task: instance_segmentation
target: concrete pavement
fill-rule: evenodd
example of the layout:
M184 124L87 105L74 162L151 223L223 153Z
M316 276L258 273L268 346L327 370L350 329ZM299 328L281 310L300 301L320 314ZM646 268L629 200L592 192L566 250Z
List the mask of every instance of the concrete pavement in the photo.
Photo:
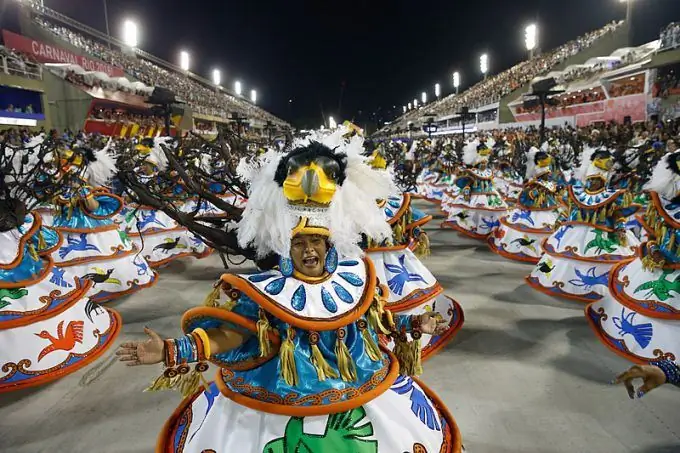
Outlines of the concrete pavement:
M439 218L428 226L434 254L425 262L453 298L460 302L465 312L465 325L454 341L426 364L423 380L443 398L458 421L468 453L680 453L679 390L671 387L657 390L641 400L629 401L624 389L607 385L614 375L630 366L598 342L585 321L582 305L551 298L527 287L522 278L530 272L531 266L509 261L489 252L485 244L465 238L450 230L438 230ZM0 395L0 452L25 453L76 453L83 452L148 453L154 450L157 433L181 400L174 392L141 393L160 371L160 366L129 368L115 361L112 349L88 368L43 387ZM120 312L125 324L117 342L144 338L143 327L147 325L165 336L178 336L180 315L188 308L199 304L223 270L218 256L199 261L187 260L162 270L160 282L153 288L109 305ZM427 211L437 214L435 205L418 202Z

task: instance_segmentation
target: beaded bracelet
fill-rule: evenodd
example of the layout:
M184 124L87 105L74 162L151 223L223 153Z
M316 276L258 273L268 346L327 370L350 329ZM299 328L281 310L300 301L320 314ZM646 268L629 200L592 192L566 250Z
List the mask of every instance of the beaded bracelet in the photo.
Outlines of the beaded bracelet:
M662 360L660 361L650 362L650 364L659 368L663 371L666 377L666 382L669 384L680 387L680 367L674 362L670 360Z

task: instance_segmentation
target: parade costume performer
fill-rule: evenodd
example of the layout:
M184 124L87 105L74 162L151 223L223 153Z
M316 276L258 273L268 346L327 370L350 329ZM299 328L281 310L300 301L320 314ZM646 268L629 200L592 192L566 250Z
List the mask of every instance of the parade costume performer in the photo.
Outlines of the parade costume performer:
M0 156L0 218L0 393L47 383L79 369L101 355L113 342L121 326L121 320L116 313L92 303L86 296L92 284L67 269L56 266L51 256L62 244L62 238L58 232L42 224L40 214L28 213L24 200L35 196L35 181L22 181L6 167L6 156ZM18 183L31 188L25 191L15 190Z
M432 216L426 215L412 205L410 194L405 194L391 196L384 200L380 200L378 204L383 211L385 219L392 229L392 237L381 243L368 239L365 244L365 251L374 264L378 280L388 286L389 290L386 307L393 313L408 315L418 315L430 312L436 314L438 319L447 325L447 330L440 335L433 337L425 334L420 341L423 359L428 358L451 341L464 322L463 310L456 301L443 294L444 289L419 258L429 254L429 240L422 228L426 223L432 220ZM385 161L376 160L374 155L371 165L375 168L385 170ZM349 146L361 146L361 143L350 143ZM395 343L391 342L386 345L393 348Z
M586 312L592 327L602 342L616 353L636 363L648 362L663 359L680 360L680 256L677 251L680 241L680 151L667 155L658 163L649 182L646 186L651 200L645 214L641 218L644 227L652 239L640 246L637 256L633 259L617 264L611 271L609 284L610 294L587 307Z
M599 300L608 293L609 273L613 266L634 256L639 243L633 233L626 229L626 220L640 208L632 202L632 196L628 191L611 189L608 184L613 162L612 155L607 149L584 149L579 174L580 182L568 187L568 200L567 215L560 223L560 227L543 244L544 255L527 280L532 287L547 294L590 303Z
M514 167L511 161L514 150L511 145L504 141L496 142L496 146L499 150L497 154L498 159L497 170L494 177L494 183L497 189L507 204L512 205L517 202L519 196L523 188L523 180L521 176Z
M493 171L487 166L491 149L485 144L476 140L465 146L463 160L466 166L460 173L455 182L461 192L447 205L442 205L442 209L448 213L448 219L442 224L442 228L451 228L469 237L485 240L492 231L500 226L500 218L507 214L508 207L496 189L493 180Z
M205 243L162 211L148 206L141 206L135 203L127 203L117 219L144 259L154 269L165 266L180 258L193 257L199 259L209 256L212 251ZM140 182L151 185L158 177L158 172L167 169L167 159L159 147L160 143L167 143L161 138L158 143L148 142L137 146L137 150L144 157L139 167ZM183 187L172 192L167 198L178 198L177 192L184 193ZM189 204L185 200L178 201L183 207Z
M89 296L93 302L104 302L139 291L154 284L158 278L156 272L151 270L137 248L127 235L112 219L119 214L123 207L123 200L102 187L94 188L77 176L69 179L69 185L53 200L54 212L53 225L64 237L63 245L52 254L57 265L92 283ZM105 174L107 170L95 171L101 160L97 157L105 149L93 154L90 150L76 150L63 151L60 156L60 167L63 172L73 172L80 173L85 167L85 175L101 173Z
M282 453L293 452L326 453L461 452L460 437L455 422L439 399L411 374L419 368L417 342L406 342L405 332L437 332L435 317L392 317L384 307L385 287L378 287L372 265L357 245L361 234L386 239L391 232L374 200L387 198L391 189L380 184L386 179L369 168L362 157L314 143L301 144L285 156L267 155L268 163L251 175L249 201L238 228L241 245L253 244L263 256L273 252L281 257L279 269L248 275L224 275L204 307L191 310L183 316L184 337L164 341L151 330L148 343L124 343L117 354L130 365L165 362L170 368L152 387L172 386L187 390L201 381L190 370L190 363L199 361L198 370L204 370L206 359L219 367L215 382L186 398L165 426L159 438L157 452L242 452ZM395 354L378 347L378 331L403 338ZM214 300L221 293L228 297L224 303Z
M542 243L554 232L556 223L560 215L560 204L557 186L551 179L551 156L545 152L533 147L527 154L527 162L526 181L515 206L506 217L501 218L501 227L497 229L489 236L488 241L491 250L505 257L513 260L537 264L542 256Z

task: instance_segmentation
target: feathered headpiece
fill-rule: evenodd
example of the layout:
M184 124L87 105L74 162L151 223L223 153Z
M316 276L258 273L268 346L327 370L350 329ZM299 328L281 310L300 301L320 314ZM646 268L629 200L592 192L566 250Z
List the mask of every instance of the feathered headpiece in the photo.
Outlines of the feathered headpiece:
M584 147L581 158L581 165L577 176L584 184L587 179L596 176L600 176L606 181L608 181L611 174L611 169L613 164L613 160L611 152L605 148Z
M250 191L248 201L238 228L238 240L242 247L253 245L261 258L273 253L285 258L289 257L291 240L296 234L319 234L327 237L342 257L359 257L364 253L358 245L362 234L379 241L390 239L392 232L375 200L386 198L398 191L393 182L389 173L371 168L363 155L363 139L357 135L348 140L344 137L348 132L344 127L329 135L315 133L293 144L293 150L284 155L271 151L265 154L257 164L239 164L239 174L250 181Z
M659 160L653 171L652 175L648 183L644 186L644 190L657 192L658 194L667 199L672 200L680 195L680 151L667 154Z
M85 179L91 186L96 187L106 185L113 177L116 171L116 163L113 156L111 154L112 139L109 139L105 147L97 151L93 152L88 161L85 173Z
M491 148L487 145L491 142L481 143L477 138L467 144L464 148L463 155L463 161L466 165L471 166L475 166L480 163L488 161L491 150ZM494 141L490 139L492 142Z
M527 165L525 177L527 181L533 178L537 178L550 171L551 156L545 151L532 146L527 154Z

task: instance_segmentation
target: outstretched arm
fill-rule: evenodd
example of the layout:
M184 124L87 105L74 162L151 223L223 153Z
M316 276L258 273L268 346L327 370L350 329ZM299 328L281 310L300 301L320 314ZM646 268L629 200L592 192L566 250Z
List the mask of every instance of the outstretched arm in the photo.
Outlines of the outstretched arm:
M218 328L207 329L196 335L190 334L180 338L164 340L159 334L145 326L145 332L150 339L143 341L122 343L116 353L119 360L130 366L149 365L163 363L168 366L183 362L194 362L203 357L207 360L211 356L227 352L241 345L245 340L244 336L236 332ZM207 344L201 344L201 338L207 338Z

